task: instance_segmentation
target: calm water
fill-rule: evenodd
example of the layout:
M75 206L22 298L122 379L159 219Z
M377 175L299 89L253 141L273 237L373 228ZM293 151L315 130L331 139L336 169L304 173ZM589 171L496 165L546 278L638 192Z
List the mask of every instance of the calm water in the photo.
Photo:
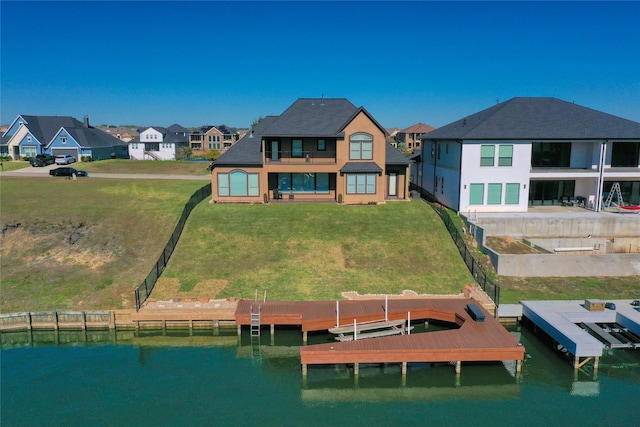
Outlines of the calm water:
M51 332L16 333L2 334L1 365L1 425L6 426L127 425L150 426L220 425L224 426L257 425L265 426L488 425L533 426L638 425L640 421L640 351L616 351L602 358L600 368L595 378L590 367L576 374L570 364L524 329L513 327L512 331L527 348L527 356L519 379L513 373L513 367L500 364L463 365L461 375L457 377L452 366L410 365L404 381L398 365L361 367L359 379L345 366L310 367L307 379L303 380L296 346L301 345L301 332L292 330L276 330L275 341L266 333L261 338L260 352L254 355L248 333L239 342L232 329L227 336L214 336L211 331L152 333L114 332L60 332L57 336ZM327 341L328 337L320 335L310 337L310 343Z

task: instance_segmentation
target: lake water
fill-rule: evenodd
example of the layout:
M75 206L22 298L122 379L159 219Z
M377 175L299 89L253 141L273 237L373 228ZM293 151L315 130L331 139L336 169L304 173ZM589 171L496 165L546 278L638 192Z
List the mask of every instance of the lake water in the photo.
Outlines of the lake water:
M352 370L344 366L310 366L307 378L302 377L297 348L301 343L301 331L276 329L275 339L263 332L259 346L252 346L248 331L239 341L233 329L216 337L211 330L140 332L17 332L1 334L1 426L59 426L76 425L99 426L202 426L362 426L429 425L588 426L627 426L640 424L640 350L616 350L602 358L596 376L590 365L576 373L570 363L523 328L514 326L509 329L519 337L527 352L521 375L516 377L512 366L500 364L463 364L459 377L450 365L411 364L404 379L399 365L361 366L359 377L354 378ZM327 341L328 336L310 336L310 343Z

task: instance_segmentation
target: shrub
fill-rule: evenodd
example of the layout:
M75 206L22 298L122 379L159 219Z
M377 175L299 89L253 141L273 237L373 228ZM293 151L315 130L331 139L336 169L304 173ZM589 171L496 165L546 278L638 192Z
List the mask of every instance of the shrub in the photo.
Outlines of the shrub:
M81 156L81 161L84 162L89 162L93 161L92 157L89 155L85 155L87 156Z

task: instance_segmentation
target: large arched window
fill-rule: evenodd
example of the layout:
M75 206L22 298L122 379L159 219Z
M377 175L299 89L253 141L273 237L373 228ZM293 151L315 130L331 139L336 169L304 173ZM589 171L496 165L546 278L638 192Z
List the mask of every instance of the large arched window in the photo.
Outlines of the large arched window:
M372 135L364 133L357 133L350 136L350 160L373 160L373 139Z
M241 170L236 170L229 173L218 173L218 192L219 196L259 196L259 175L255 173L247 173Z

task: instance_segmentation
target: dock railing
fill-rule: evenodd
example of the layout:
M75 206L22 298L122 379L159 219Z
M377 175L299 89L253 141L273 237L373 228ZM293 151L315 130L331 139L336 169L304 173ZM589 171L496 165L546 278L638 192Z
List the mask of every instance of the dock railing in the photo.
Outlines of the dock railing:
M151 293L158 279L164 270L178 242L186 222L193 208L206 198L211 195L211 184L209 183L196 191L185 205L181 216L162 253L156 263L147 276L135 291L136 310L139 310Z
M467 267L478 284L493 301L498 307L500 296L500 286L497 284L488 276L483 268L473 256L473 252L468 248L463 237L449 216L446 209L436 202L432 195L417 185L411 183L410 187L411 191L417 191L422 199L426 201L435 211L441 218L455 243Z

